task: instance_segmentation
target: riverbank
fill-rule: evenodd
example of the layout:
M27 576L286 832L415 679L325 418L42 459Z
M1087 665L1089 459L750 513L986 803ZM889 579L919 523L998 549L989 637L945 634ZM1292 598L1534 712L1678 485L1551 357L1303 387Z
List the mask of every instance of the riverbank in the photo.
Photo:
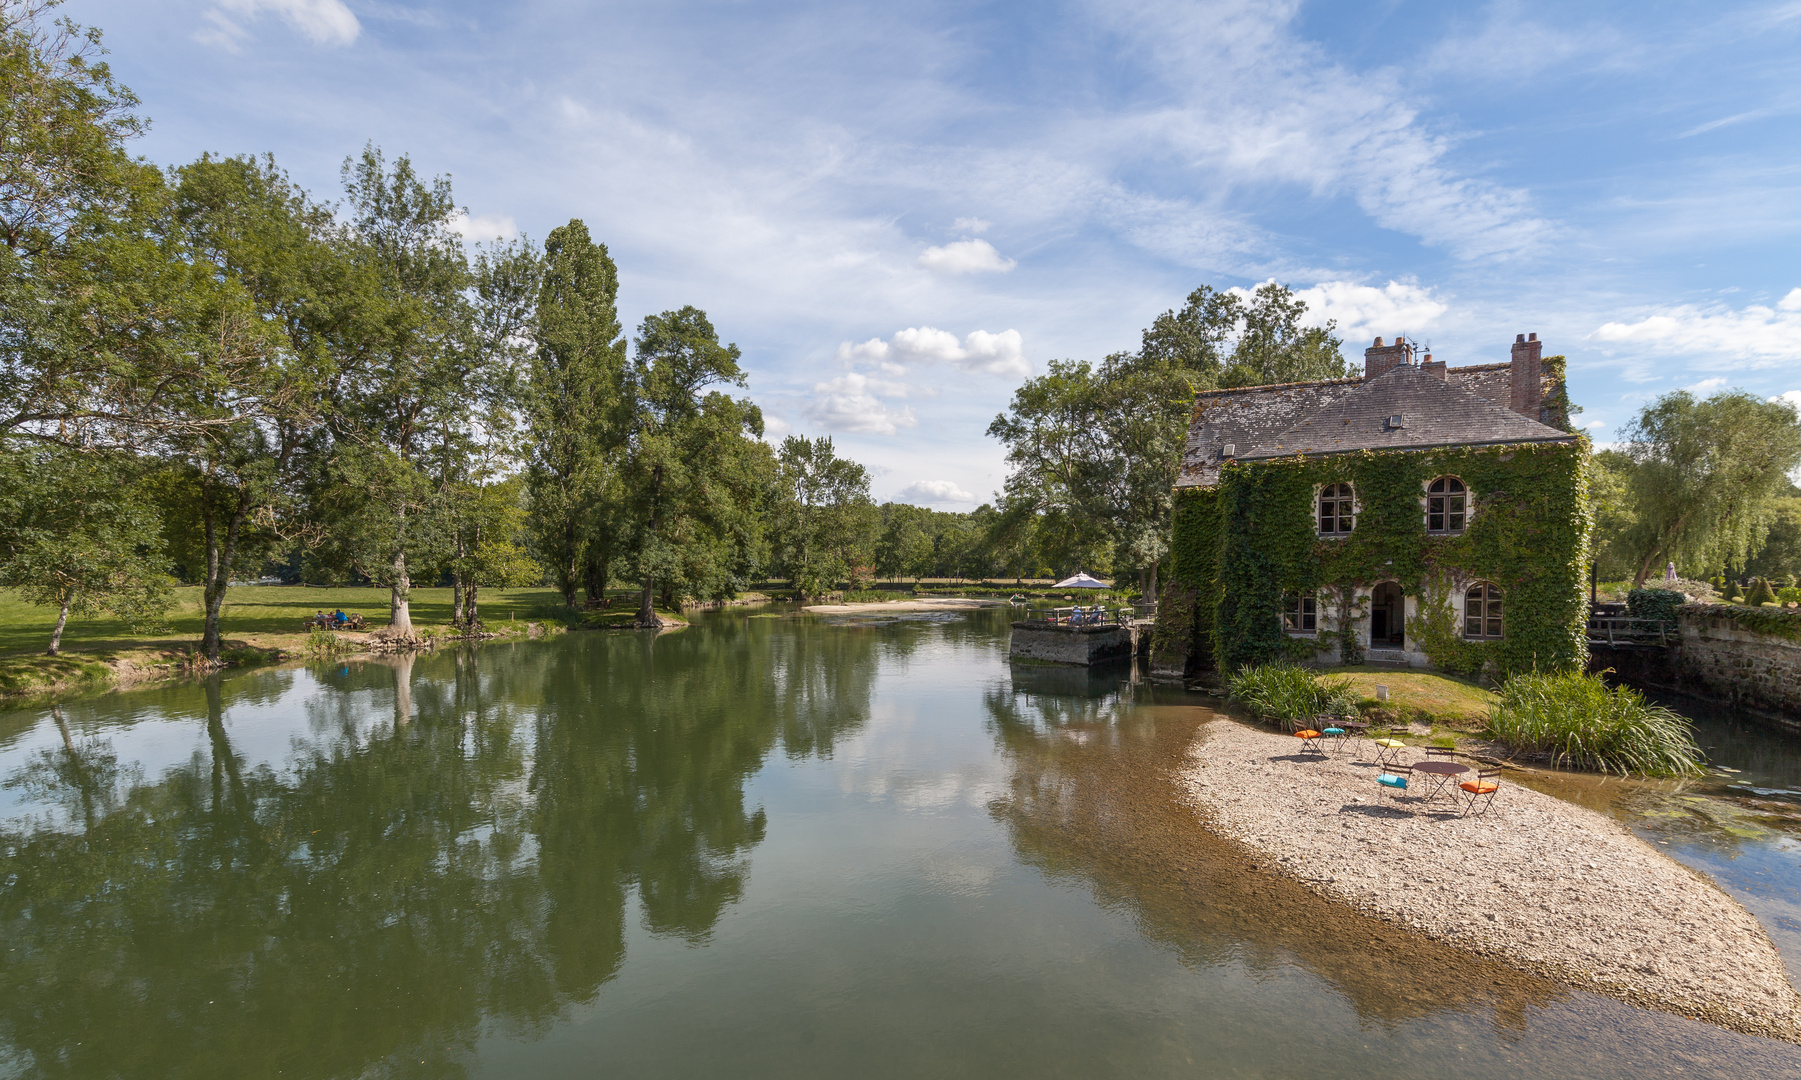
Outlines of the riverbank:
M1178 781L1205 821L1276 872L1298 881L1317 894L1478 955L1631 1003L1704 1020L1734 1030L1801 1043L1801 1002L1769 937L1747 911L1702 876L1676 863L1604 816L1505 780L1492 811L1482 817L1457 817L1443 801L1436 812L1388 799L1367 754L1346 752L1326 760L1298 753L1298 740L1221 718L1201 727Z
M919 600L840 604L823 604L806 606L803 610L811 613L835 614L886 612L955 611L1011 606L1008 601L973 598L931 598Z

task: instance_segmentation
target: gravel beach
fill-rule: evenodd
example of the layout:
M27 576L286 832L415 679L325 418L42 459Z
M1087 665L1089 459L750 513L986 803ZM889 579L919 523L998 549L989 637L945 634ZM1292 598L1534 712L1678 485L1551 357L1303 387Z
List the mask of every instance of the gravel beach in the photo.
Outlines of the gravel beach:
M1194 806L1216 830L1249 848L1264 863L1327 897L1492 959L1640 1005L1706 1020L1730 1029L1801 1042L1801 998L1788 980L1781 957L1754 917L1708 880L1675 862L1604 816L1506 781L1487 815L1460 817L1445 797L1421 807L1409 796L1397 803L1378 784L1369 743L1323 760L1302 752L1299 739L1223 719L1202 726L1180 779ZM1402 760L1421 761L1424 753L1412 748Z

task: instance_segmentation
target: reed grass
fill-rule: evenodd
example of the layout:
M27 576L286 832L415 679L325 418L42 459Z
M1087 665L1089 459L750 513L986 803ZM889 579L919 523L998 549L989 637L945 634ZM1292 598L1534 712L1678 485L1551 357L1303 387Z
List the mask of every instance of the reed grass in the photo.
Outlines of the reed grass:
M1511 677L1500 687L1500 703L1492 709L1485 734L1517 751L1548 755L1554 764L1604 772L1661 777L1682 777L1702 774L1701 755L1688 720L1662 706L1648 704L1642 694L1628 687L1609 687L1600 676L1580 673L1550 674L1531 673Z
M1227 677L1228 695L1264 719L1288 722L1306 720L1322 714L1353 715L1357 712L1358 695L1350 680L1344 678L1322 679L1309 669L1285 665L1264 665L1241 668Z

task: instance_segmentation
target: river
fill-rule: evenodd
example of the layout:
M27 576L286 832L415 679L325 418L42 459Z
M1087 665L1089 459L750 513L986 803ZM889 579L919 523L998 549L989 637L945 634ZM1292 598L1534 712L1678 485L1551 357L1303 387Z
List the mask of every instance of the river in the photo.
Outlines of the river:
M1510 971L1318 901L1298 886L1246 870L1231 849L1200 831L1160 777L1211 714L1199 698L1108 672L1008 665L1006 611L815 617L773 608L714 611L675 633L581 633L474 649L253 671L0 714L0 1076L91 1077L1496 1077L1797 1076L1801 1049L1625 1005ZM1750 734L1706 790L1636 787L1593 797L1681 857L1718 874L1782 935L1796 881L1793 839L1766 804L1801 782Z

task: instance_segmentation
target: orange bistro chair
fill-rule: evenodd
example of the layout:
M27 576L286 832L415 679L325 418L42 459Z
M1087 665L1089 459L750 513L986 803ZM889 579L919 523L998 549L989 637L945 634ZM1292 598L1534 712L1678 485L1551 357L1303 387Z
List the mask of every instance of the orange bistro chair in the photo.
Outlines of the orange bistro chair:
M1479 770L1474 780L1465 781L1459 785L1460 790L1469 798L1464 811L1465 816L1473 811L1478 801L1486 800L1481 811L1477 812L1477 816L1483 816L1492 805L1495 795L1498 790L1498 779L1502 770L1498 768L1484 768Z
M1293 734L1302 741L1304 750L1315 753L1323 758L1327 755L1323 746L1324 733L1312 727L1304 727Z

